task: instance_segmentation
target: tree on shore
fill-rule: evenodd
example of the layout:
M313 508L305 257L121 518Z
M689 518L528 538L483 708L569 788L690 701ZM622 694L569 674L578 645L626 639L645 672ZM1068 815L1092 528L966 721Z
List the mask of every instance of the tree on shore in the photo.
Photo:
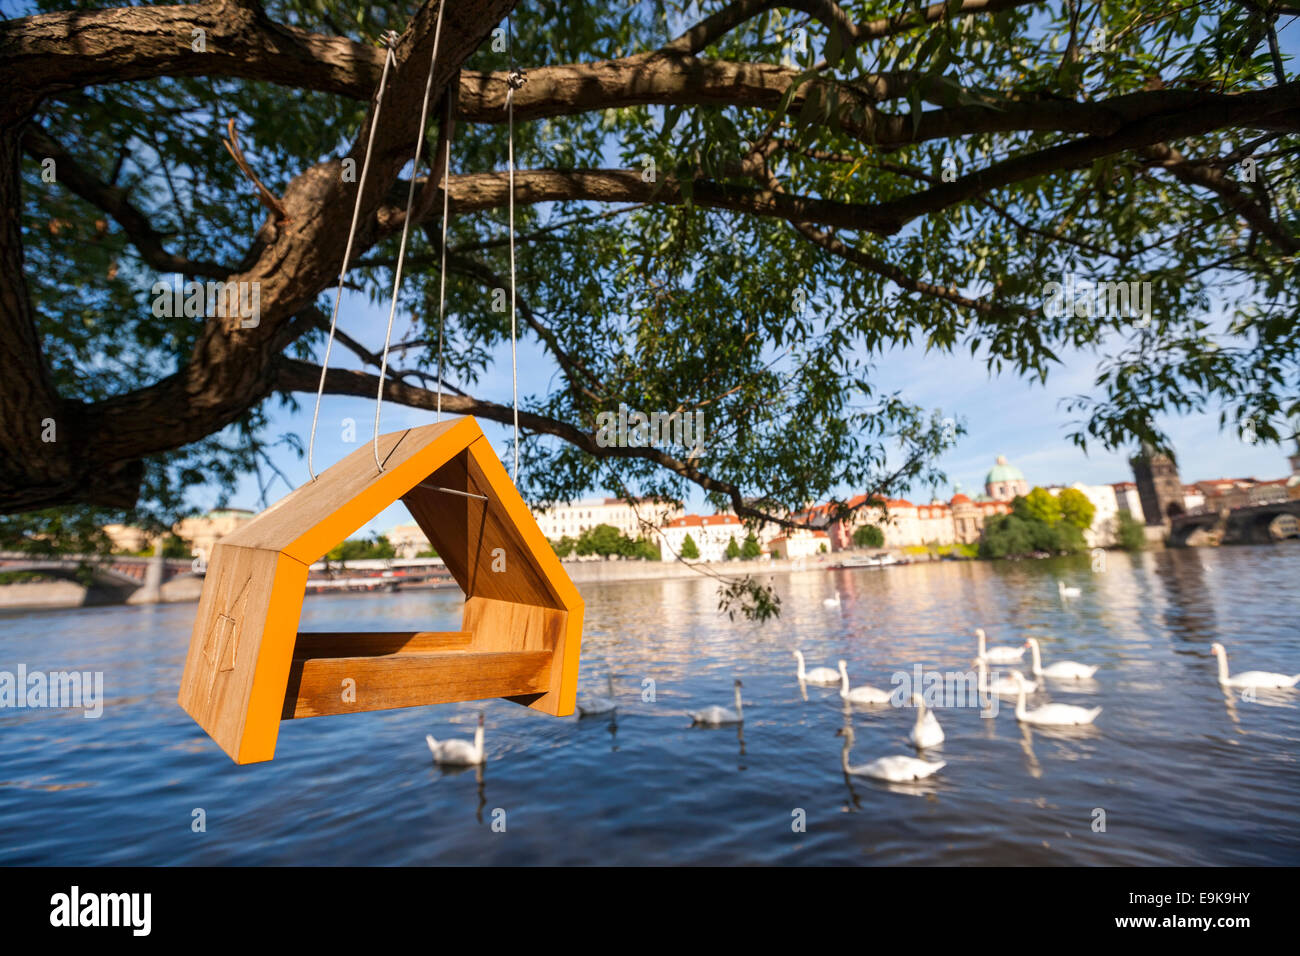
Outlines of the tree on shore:
M1035 487L1025 496L1016 496L1012 503L1013 513L1023 519L1037 521L1053 527L1062 517L1061 506L1056 496L1041 487Z
M343 561L369 559L390 559L396 556L395 548L384 535L379 535L372 538L347 539L329 551L326 556L326 561Z
M1026 556L1037 553L1060 554L1078 553L1086 549L1086 543L1080 527L1072 521L1064 520L1059 500L1045 489L1036 487L1028 495L1015 497L1012 502L1012 513L990 517L984 524L978 551L980 557L997 558Z
M884 546L884 535L882 529L872 524L864 524L854 530L852 538L855 548L879 548Z
M1076 527L1083 531L1090 529L1096 512L1095 506L1083 492L1073 488L1062 489L1057 498L1061 518Z
M686 560L697 560L701 557L697 545L689 533L684 538L680 554L681 557Z
M1118 517L1118 543L1121 548L1128 551L1139 551L1145 549L1147 541L1144 525L1126 512L1121 512Z
M755 534L751 531L746 537L741 546L740 553L740 557L745 560L752 560L760 558L763 553L762 548Z

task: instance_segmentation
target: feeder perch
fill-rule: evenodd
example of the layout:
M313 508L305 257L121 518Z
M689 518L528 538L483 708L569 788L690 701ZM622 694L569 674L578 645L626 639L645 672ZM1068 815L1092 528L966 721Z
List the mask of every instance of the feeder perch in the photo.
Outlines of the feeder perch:
M574 712L584 602L473 418L467 417L383 435L379 440L380 473L368 443L216 544L210 557L179 693L180 706L240 765L273 759L280 720L502 697L558 717ZM460 632L298 632L309 566L400 498L466 595Z

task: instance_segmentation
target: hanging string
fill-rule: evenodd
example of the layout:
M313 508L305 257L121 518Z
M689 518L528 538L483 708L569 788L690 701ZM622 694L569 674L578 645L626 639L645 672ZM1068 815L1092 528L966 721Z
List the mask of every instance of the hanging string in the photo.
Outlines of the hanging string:
M443 362L444 322L449 196L449 188L452 134L454 130L453 101L453 92L450 84L447 91L446 136L445 156L443 166L443 201L440 269L440 285L438 327L438 374L437 397L437 422L442 420Z
M374 426L373 447L374 459L378 470L382 473L384 469L379 456L379 435L383 394L392 328L394 321L412 213L415 188L424 141L430 94L440 41L440 33L443 13L447 0L442 0L439 5L435 26L434 40L424 94L415 150L414 163L411 175L391 299L377 392Z
M332 313L328 339L318 387L309 440L308 467L312 482L318 478L313 467L314 442L325 381L334 339L344 281L350 260L369 166L374 137L379 124L387 77L391 66L395 64L394 50L399 37L394 31L388 31L382 36L387 47L376 102L373 120L369 131L351 222Z
M510 310L511 333L512 381L514 432L514 466L512 479L517 485L519 465L519 417L517 359L516 296L515 243L514 209L515 201L514 174L515 169L513 143L514 138L513 111L513 93L525 83L523 72L515 67L513 55L512 20L507 16L507 49L510 66L506 99L508 118L508 168L509 190L508 212L509 226Z

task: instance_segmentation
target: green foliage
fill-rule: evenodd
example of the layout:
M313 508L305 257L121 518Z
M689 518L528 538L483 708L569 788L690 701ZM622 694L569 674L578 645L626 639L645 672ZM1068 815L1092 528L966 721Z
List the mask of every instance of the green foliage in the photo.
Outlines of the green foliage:
M1056 554L1060 553L1073 554L1086 550L1086 543L1079 528L1067 522L1058 522L1055 526L1028 514L1022 509L1011 514L994 516L985 522L978 552L980 557L989 558L1022 557L1038 553Z
M724 552L724 558L729 561L739 559L741 554L740 548L734 536L732 536Z
M417 552L416 557L419 558L435 558L439 556L435 548L429 547Z
M163 557L175 559L193 557L194 553L189 543L173 533L163 537Z
M688 560L698 560L701 556L697 545L692 536L688 533L684 538L680 554L681 558Z
M625 537L614 527L607 524L599 524L594 527L585 529L579 534L576 547L577 554L581 556L589 556L593 555L610 556L622 553L622 543Z
M373 559L390 559L396 556L395 548L385 536L379 535L372 539L348 539L338 545L327 553L326 561L343 561Z
M627 536L623 536L621 554L627 558L643 560L661 560L661 554L659 548L644 537L640 536L634 540Z
M109 555L112 549L112 542L102 530L102 524L112 523L113 513L94 509L51 509L15 515L0 514L0 550L17 551L38 555L83 554Z
M1029 554L1036 550L1031 529L1033 519L1023 518L1016 514L992 516L984 524L979 550L980 556L988 558L1002 558Z
M1119 546L1123 549L1131 552L1144 550L1147 543L1145 526L1126 512L1119 512L1117 536Z
M751 531L746 537L740 549L740 557L745 560L754 560L762 557L763 552L755 534Z
M1071 488L1062 490L1057 497L1061 518L1068 523L1081 530L1086 530L1090 528L1096 512L1094 504L1079 490Z
M733 622L738 611L745 619L761 623L779 615L781 602L771 583L764 585L752 576L746 576L738 579L724 581L719 588L719 610L725 612Z
M1026 496L1017 496L1012 503L1013 513L1024 519L1038 521L1053 527L1061 518L1061 507L1057 498L1041 487L1036 487Z
M885 540L883 531L880 527L870 524L863 524L854 530L852 537L854 546L858 548L882 548Z
M649 560L661 560L659 548L642 536L633 539L605 523L582 531L576 541L566 535L557 543L553 542L552 546L561 557L566 557L575 552L581 556L595 555L604 557L619 556L632 559Z

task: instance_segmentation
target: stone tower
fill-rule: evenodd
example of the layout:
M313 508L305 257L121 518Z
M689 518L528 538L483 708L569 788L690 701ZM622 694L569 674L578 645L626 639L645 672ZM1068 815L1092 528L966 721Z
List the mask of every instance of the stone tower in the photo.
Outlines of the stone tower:
M1183 489L1175 461L1171 457L1156 452L1149 443L1143 442L1140 453L1130 460L1144 516L1148 525L1167 525L1170 519L1186 512Z

